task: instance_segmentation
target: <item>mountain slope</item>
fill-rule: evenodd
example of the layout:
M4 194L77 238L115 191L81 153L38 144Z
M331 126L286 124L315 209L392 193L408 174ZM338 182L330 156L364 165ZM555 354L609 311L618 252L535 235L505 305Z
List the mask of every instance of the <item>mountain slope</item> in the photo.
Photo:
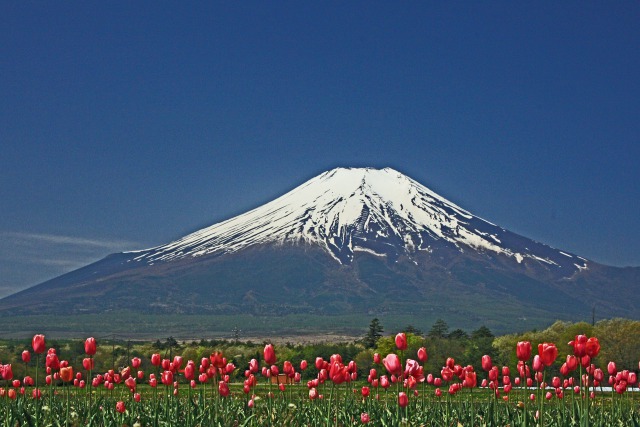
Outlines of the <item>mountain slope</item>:
M360 314L364 316L405 315L418 319L455 318L473 324L495 324L513 319L585 319L596 305L600 316L640 317L638 290L640 268L623 269L604 266L517 235L468 212L415 181L392 169L338 169L319 175L269 203L241 215L203 229L168 244L144 250L114 254L98 262L0 300L1 314L94 313L121 310L149 313L285 315L295 313L319 315Z
M166 245L140 252L135 260L149 263L209 255L218 255L235 252L250 246L270 243L315 244L325 248L340 263L349 264L358 250L395 259L399 256L446 246L455 248L460 251L471 250L510 257L517 263L525 261L543 264L558 274L568 277L587 266L587 260L520 237L476 216L440 196L421 184L390 168L379 170L367 168L359 169L338 168L319 175L273 201L251 211L210 227L198 231Z

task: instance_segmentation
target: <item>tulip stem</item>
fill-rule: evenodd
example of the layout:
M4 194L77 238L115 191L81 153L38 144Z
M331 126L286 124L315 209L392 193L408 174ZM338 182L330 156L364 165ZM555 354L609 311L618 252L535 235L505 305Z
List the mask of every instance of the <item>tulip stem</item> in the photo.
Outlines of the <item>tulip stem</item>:
M93 361L92 356L90 356L89 375L86 382L87 392L89 397L88 416L88 424L91 424L92 402L92 389L91 389L93 385L92 382L92 371Z
M40 408L38 396L38 371L40 355L41 354L37 353L37 360L36 364L35 377L36 377L35 382L34 397L36 401L36 426L39 425L39 410Z
M65 426L69 425L69 395L70 393L69 389L69 385L67 382L65 389L66 387L66 422Z

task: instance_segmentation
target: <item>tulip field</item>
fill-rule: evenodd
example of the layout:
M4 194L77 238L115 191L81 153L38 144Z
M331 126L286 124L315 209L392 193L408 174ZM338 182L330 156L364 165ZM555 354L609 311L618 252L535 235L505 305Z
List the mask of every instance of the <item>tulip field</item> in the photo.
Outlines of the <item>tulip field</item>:
M496 366L487 354L473 365L461 366L450 356L436 372L427 372L424 368L429 356L427 347L408 352L407 335L400 333L395 336L395 349L387 354L373 353L366 377L359 377L356 361L342 359L340 354L292 363L278 358L277 348L268 343L246 366L235 366L220 350L198 360L186 360L180 355L148 354L148 360L133 356L124 367L97 372L94 358L98 348L95 338L85 339L83 363L74 365L60 358L55 348L48 348L44 335L35 335L30 345L21 352L22 363L1 364L0 413L2 426L341 426L640 426L640 412L635 371L617 369L615 361L599 361L600 344L597 338L579 334L570 342L568 354L561 355L554 343L540 343L535 349L529 341L518 341L515 351L518 362L513 366ZM559 375L551 375L549 367L559 365ZM18 369L25 374L19 379L14 374Z

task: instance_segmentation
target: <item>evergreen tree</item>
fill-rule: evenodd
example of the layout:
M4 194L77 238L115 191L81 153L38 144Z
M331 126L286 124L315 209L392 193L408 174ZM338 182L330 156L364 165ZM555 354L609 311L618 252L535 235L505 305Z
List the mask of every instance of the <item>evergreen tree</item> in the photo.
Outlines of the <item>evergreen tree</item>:
M463 330L458 328L459 329L456 329L450 333L446 336L450 339L454 339L461 340L466 339L468 338L468 334Z
M430 330L428 336L432 338L444 338L447 336L449 328L448 324L442 319L437 319L436 321Z
M408 325L404 330L404 332L408 334L410 333L416 336L422 336L423 334L422 330L419 329L412 325Z
M471 337L472 339L485 338L494 338L493 334L489 328L483 325L483 326L472 332Z
M363 340L363 345L367 348L374 348L377 342L382 336L383 331L383 327L380 323L379 319L375 318L370 323L368 331L365 336Z

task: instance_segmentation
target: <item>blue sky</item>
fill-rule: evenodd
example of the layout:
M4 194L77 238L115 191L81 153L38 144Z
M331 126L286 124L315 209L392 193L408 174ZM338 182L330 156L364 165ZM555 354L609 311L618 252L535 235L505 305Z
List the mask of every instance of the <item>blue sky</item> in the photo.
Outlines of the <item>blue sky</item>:
M160 244L262 204L323 171L339 166L392 166L481 217L525 236L606 264L640 266L640 3L636 1L601 2L201 2L23 2L0 2L0 296L40 282L120 250L138 249Z

